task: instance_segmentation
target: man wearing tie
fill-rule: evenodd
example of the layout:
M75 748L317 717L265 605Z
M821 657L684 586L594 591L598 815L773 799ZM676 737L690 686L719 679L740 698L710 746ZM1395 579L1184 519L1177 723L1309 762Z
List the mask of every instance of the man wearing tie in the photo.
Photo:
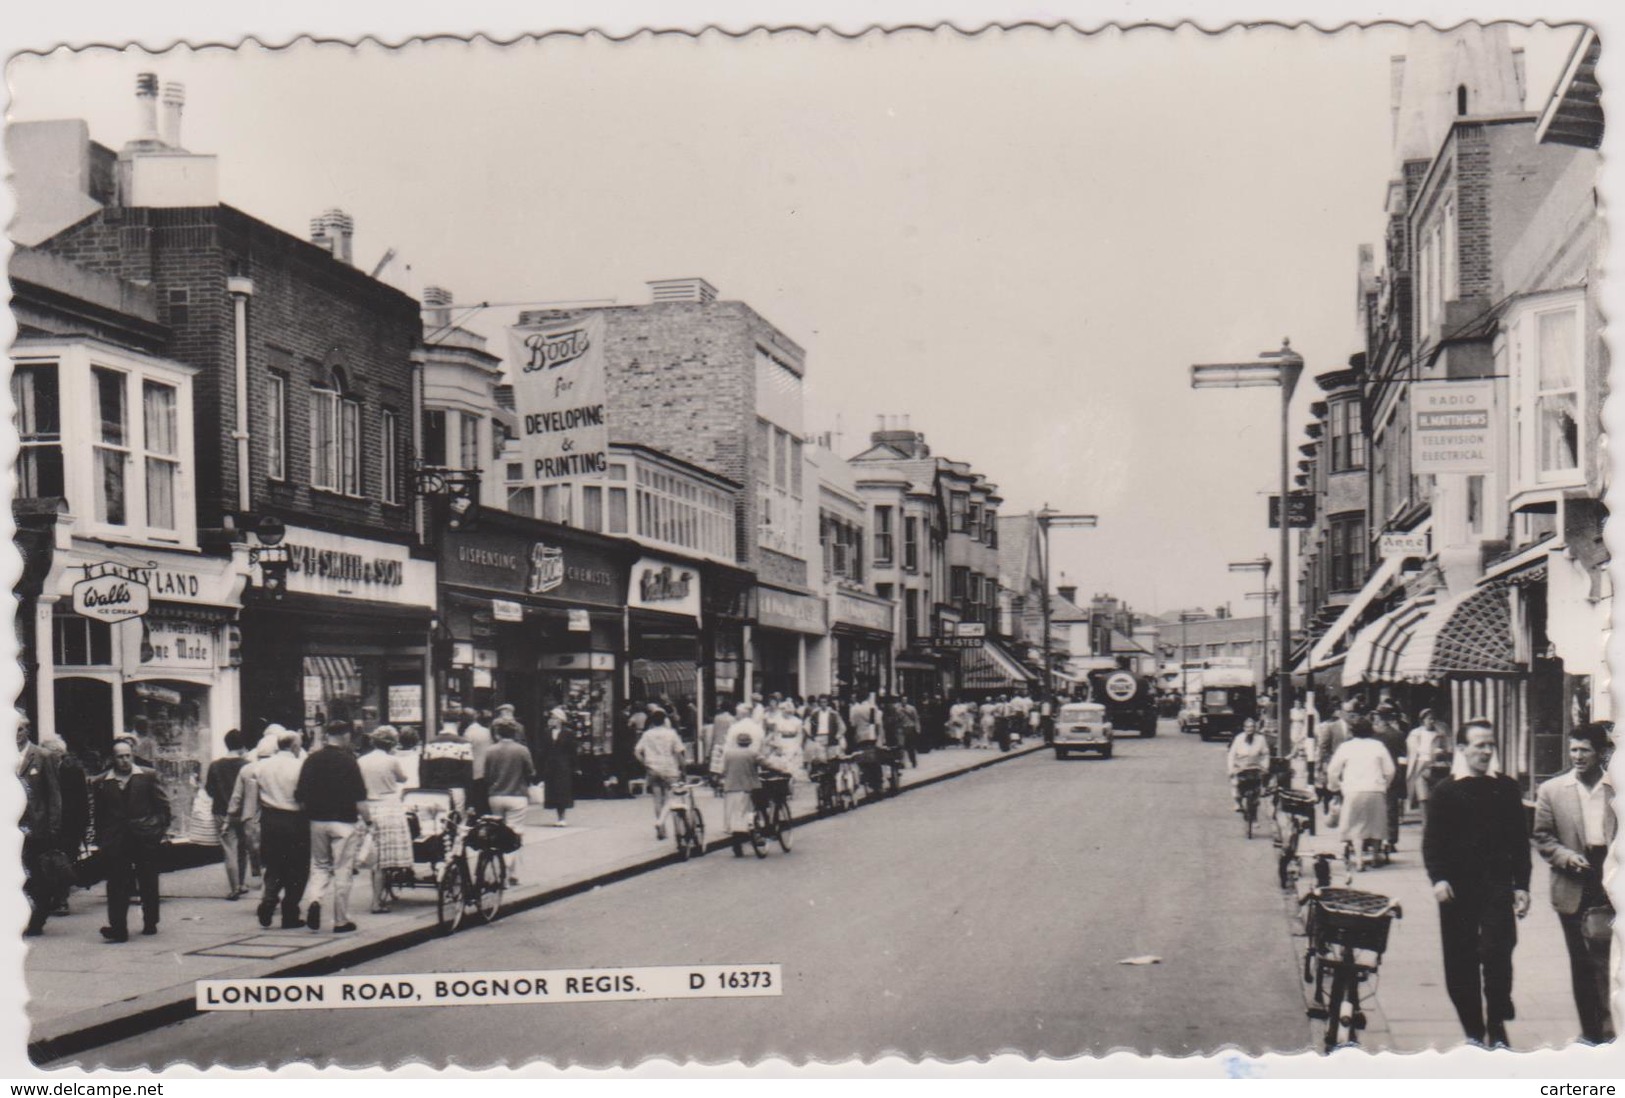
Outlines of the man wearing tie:
M1572 989L1581 1025L1581 1039L1594 1044L1613 1040L1616 1034L1609 1007L1610 943L1606 934L1587 939L1584 926L1587 910L1609 908L1601 878L1604 859L1618 829L1612 806L1613 790L1606 768L1611 750L1608 721L1581 726L1572 732L1568 744L1572 770L1544 782L1538 790L1533 838L1537 849L1551 866L1551 900L1560 920L1570 960ZM1592 919L1609 919L1612 911L1604 911Z

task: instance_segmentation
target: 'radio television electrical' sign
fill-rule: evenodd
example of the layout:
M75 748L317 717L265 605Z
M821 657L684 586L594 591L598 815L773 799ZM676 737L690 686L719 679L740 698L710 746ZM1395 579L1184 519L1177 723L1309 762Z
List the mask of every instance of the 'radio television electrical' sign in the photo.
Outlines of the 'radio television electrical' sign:
M1415 382L1410 390L1412 423L1412 472L1416 475L1448 473L1485 474L1492 465L1491 413L1494 399L1492 382L1487 381Z

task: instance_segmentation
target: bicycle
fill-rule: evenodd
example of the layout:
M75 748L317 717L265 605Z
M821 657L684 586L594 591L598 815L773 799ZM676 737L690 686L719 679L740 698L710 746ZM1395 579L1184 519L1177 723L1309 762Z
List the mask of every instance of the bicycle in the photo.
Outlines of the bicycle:
M693 781L678 781L670 786L668 794L670 798L667 808L671 819L677 854L681 860L686 861L705 854L705 821L693 794L699 783Z
M761 795L754 814L752 833L753 846L757 847L758 857L765 857L767 838L776 839L785 854L792 850L791 832L792 816L788 801L791 778L787 775L763 775ZM759 832L764 837L758 847L755 836Z
M816 810L821 817L840 810L838 785L840 766L837 760L828 760L814 763L809 767L809 776L815 785L816 795Z
M1283 890L1292 890L1301 871L1298 859L1298 851L1302 835L1306 833L1312 836L1316 835L1316 811L1318 800L1313 793L1278 788L1276 792L1276 821L1284 817L1288 822L1281 841L1281 851L1278 862L1278 874L1280 886Z
M1238 797L1240 797L1247 838L1252 839L1257 818L1260 795L1265 771L1250 767L1239 770L1236 776Z
M507 882L505 855L519 849L520 838L496 816L466 817L453 810L445 819L445 857L435 876L437 899L437 927L442 934L449 935L459 929L470 908L484 925L494 921L500 909ZM469 865L470 850L478 852L474 868Z
M858 757L854 755L844 754L837 759L835 805L837 811L847 811L856 807L858 800L858 792L861 785Z
M1344 888L1317 887L1300 902L1307 906L1306 929L1309 941L1304 960L1304 982L1314 984L1314 999L1306 1014L1313 1019L1327 1019L1323 1048L1328 1053L1337 1048L1340 1027L1346 1034L1346 1044L1358 1045L1358 1030L1365 1028L1367 1020L1361 1006L1360 987L1377 972L1393 920L1402 917L1400 905L1385 895Z

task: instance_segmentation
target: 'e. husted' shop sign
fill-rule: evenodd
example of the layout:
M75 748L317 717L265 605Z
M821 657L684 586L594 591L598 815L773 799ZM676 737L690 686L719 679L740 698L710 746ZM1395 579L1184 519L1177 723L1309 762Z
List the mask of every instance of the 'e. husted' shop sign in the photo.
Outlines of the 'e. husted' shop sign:
M574 544L566 545L504 531L473 531L444 537L440 565L442 582L496 592L602 606L620 606L625 582L625 569L600 552Z

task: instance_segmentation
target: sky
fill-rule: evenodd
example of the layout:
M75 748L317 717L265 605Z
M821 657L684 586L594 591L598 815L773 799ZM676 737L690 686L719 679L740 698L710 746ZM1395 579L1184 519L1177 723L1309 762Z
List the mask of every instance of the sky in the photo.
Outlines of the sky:
M337 205L356 218L356 265L369 269L392 247L398 257L387 276L410 290L444 285L462 302L648 301L646 280L697 275L754 308L807 350L808 425L838 432L845 455L863 450L878 415L907 415L936 453L970 463L1000 487L1005 514L1043 506L1098 515L1099 528L1054 534L1054 577L1155 612L1230 602L1238 615L1257 613L1257 577L1229 574L1225 564L1277 552L1264 510L1278 479L1278 395L1274 390L1191 391L1189 364L1252 358L1288 338L1307 363L1293 418L1303 423L1317 374L1342 367L1357 349L1356 248L1382 239L1384 187L1390 177L1389 56L1406 51L1404 28L1349 29L1336 35L1268 26L1209 35L1188 29L871 33L857 40L801 34L546 38L505 47L458 41L417 42L400 49L303 44L283 50L62 51L10 60L11 119L86 118L94 139L115 148L135 135L134 74L147 70L188 85L183 144L220 157L221 200L301 236L313 215ZM1577 31L1514 28L1513 43L1527 47L1530 109L1543 104ZM501 354L517 304L468 315Z

